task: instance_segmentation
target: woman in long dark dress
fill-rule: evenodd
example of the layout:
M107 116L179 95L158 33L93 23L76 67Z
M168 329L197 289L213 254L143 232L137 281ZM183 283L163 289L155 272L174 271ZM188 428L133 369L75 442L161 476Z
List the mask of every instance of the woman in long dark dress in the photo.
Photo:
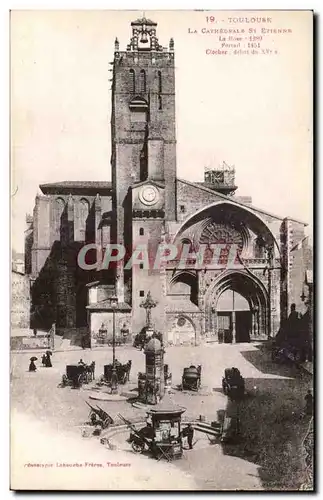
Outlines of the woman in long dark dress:
M48 367L52 367L51 358L49 353L48 352L46 353L45 366Z
M31 359L30 362L29 368L29 372L35 372L37 368L36 367L35 363L33 359Z

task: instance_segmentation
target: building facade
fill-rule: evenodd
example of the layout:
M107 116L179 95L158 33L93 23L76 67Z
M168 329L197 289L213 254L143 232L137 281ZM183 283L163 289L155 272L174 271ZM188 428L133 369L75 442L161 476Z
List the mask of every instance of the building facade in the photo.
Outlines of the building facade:
M33 217L29 218L26 245L26 267L32 279L32 322L56 322L56 333L65 334L87 328L93 339L103 324L110 330L114 313L118 330L125 324L132 334L138 333L145 324L146 312L141 305L149 290L157 304L151 314L155 328L164 334L165 341L176 344L198 343L205 338L230 342L242 342L275 335L292 302L302 311L302 278L308 265L295 246L304 241L304 223L288 218L275 216L253 206L250 198L236 196L235 170L227 165L205 171L204 182L197 183L178 178L176 172L175 59L174 40L170 40L168 48L161 46L157 37L157 24L144 18L131 23L132 34L129 45L122 51L116 38L113 65L111 135L111 166L112 182L59 182L40 186L42 194L37 196ZM77 262L80 250L89 243L105 249L112 244L119 244L126 249L124 259L109 269L82 269ZM179 253L156 268L153 264L161 244L189 249L189 258L183 268ZM216 264L197 265L197 255L202 245L209 251L217 245L223 246ZM143 262L131 266L129 262L134 250L148 247L149 267ZM109 298L116 293L119 307L113 313ZM95 250L87 252L87 264L95 263L97 256ZM238 248L237 254L231 264L227 258L231 247Z
M19 262L19 266L12 266L11 277L11 326L12 330L29 329L30 321L30 285L28 276L26 276L21 268L21 264Z

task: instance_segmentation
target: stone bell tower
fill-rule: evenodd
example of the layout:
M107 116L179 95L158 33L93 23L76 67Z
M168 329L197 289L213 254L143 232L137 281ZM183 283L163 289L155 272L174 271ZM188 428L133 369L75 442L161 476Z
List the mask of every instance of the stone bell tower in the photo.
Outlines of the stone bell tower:
M119 51L119 41L116 39L113 65L111 130L112 136L112 179L114 195L113 205L115 216L112 239L119 244L124 244L130 254L136 243L136 237L141 235L143 225L146 238L158 240L163 227L165 220L176 220L176 146L175 123L175 87L174 42L170 40L168 49L160 45L157 36L157 23L143 17L131 23L132 35L125 51ZM119 300L123 300L123 290L132 274L118 268L118 292ZM151 226L154 234L149 234Z

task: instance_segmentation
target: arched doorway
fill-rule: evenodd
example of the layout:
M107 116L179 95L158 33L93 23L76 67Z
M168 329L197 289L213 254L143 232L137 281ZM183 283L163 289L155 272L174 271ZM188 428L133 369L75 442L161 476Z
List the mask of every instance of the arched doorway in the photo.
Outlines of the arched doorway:
M216 314L214 324L215 332L218 332L219 341L226 343L232 343L234 334L235 332L235 340L237 343L242 342L250 342L252 334L252 312L250 306L250 302L242 295L231 289L229 289L222 292L218 298L215 310Z
M228 270L220 275L209 288L205 297L205 316L206 330L218 337L219 341L228 342L246 342L263 337L267 337L269 326L269 303L268 294L262 282L255 276L245 271L234 271Z

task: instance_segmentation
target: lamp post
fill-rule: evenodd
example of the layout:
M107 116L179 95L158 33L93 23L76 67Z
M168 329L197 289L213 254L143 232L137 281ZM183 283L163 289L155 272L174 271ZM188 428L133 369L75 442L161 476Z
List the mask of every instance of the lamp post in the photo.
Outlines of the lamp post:
M116 334L115 315L115 311L118 304L118 299L116 296L112 296L110 300L111 307L113 312L113 337L112 341L113 351L113 362L111 380L111 392L112 394L116 394L118 390L117 372L116 369L115 348L116 340L115 338Z

